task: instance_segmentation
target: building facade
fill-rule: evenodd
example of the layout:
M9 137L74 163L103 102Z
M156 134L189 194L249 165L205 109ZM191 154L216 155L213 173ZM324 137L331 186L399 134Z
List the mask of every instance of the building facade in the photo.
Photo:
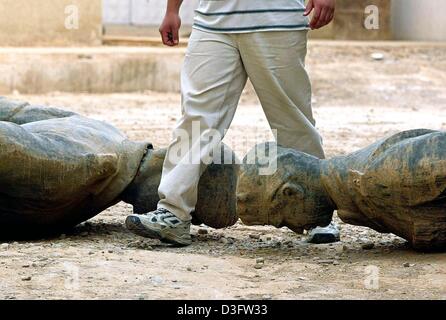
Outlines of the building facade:
M392 23L393 35L395 39L402 40L427 41L446 41L446 20L445 16L446 8L446 1L440 0L425 0L421 1L417 0L392 0Z

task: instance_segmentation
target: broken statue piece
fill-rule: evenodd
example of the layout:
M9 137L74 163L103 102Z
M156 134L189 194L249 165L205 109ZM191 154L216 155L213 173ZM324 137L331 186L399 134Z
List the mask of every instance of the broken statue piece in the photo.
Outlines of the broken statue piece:
M130 141L124 134L110 124L81 116L75 113L48 107L37 106L0 97L0 234L4 237L18 237L34 234L56 233L86 220L122 200L134 205L135 212L146 212L155 209L158 199L157 188L160 179L165 150L153 150L151 143ZM197 208L193 215L195 223L204 223L214 227L224 227L234 224L237 220L235 208L235 193L238 171L238 165L229 165L211 164L204 173L200 181ZM234 154L228 147L222 146L224 152Z
M326 160L321 160L304 153L285 148L277 147L277 154L274 158L277 162L277 169L272 175L259 175L259 167L266 162L263 153L255 154L256 164L248 164L246 159L254 156L249 154L245 158L239 178L237 208L239 216L244 223L250 225L258 224L262 225L269 224L278 227L287 226L297 232L319 226L327 226L330 222L335 209L343 221L350 224L369 227L381 233L393 233L407 240L414 248L422 250L446 250L446 132L420 129L398 133L351 154ZM267 150L272 149L273 143L267 143L263 145Z

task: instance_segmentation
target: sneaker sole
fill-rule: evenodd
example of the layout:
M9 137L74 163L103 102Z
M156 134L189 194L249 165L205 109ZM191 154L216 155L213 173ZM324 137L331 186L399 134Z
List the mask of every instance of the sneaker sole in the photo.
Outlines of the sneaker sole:
M151 229L143 225L138 217L130 216L126 218L125 224L127 228L134 233L140 236L153 239L157 239L163 242L171 244L177 246L187 246L192 243L191 239L184 239L176 235L171 233L167 230L162 233L156 230Z

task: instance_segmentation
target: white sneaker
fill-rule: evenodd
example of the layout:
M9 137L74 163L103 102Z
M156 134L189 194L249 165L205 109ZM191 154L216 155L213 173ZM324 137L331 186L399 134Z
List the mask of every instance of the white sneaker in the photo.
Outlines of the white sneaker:
M156 239L179 246L186 246L192 243L190 232L191 221L182 221L169 211L163 208L158 209L143 215L134 214L130 215L126 218L126 227L132 232L138 235L145 237Z

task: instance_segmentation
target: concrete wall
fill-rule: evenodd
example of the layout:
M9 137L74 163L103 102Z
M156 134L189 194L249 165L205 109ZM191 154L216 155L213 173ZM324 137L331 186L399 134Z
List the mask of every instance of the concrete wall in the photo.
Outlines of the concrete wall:
M110 36L115 37L159 37L158 28L161 23L165 13L167 0L103 0L103 14L104 34L106 38ZM199 0L185 0L181 8L182 27L180 31L180 36L186 38L190 35L192 25L194 18L194 11L198 4Z
M446 41L446 20L445 16L446 10L446 1L442 0L392 0L392 26L395 40L412 40L435 41Z
M180 88L180 72L185 52L185 48L154 48L108 47L67 48L0 48L0 94L8 94L16 90L21 93L46 93L51 92L100 93L129 92L151 90L165 92L178 92Z
M390 15L390 0L337 0L337 10L334 22L320 30L312 31L310 35L312 38L333 39L366 40L383 40L391 38ZM167 0L103 0L103 12L106 35L127 36L153 36L157 35L157 29L163 18L165 11ZM182 32L182 36L187 36L193 22L194 10L197 7L199 0L187 0L183 2L181 12L183 25ZM377 30L368 30L364 27L365 9L369 5L374 5L378 6L380 13L380 28Z
M392 38L391 25L391 0L337 0L336 12L334 20L331 24L321 29L310 32L310 37L314 38L323 39L352 40L388 40ZM366 29L364 25L364 22L367 16L365 11L366 7L374 4L379 10L379 29L374 30Z
M104 24L147 26L159 26L161 23L165 13L167 0L103 0L103 20ZM198 5L199 0L187 0L183 2L181 9L182 22L184 26L191 26L193 22L194 10Z
M48 46L95 45L100 44L102 32L102 13L101 0L8 0L0 0L0 46ZM78 29L67 29L65 21L68 15L65 10L68 5L73 5L78 8L79 16L79 20Z

